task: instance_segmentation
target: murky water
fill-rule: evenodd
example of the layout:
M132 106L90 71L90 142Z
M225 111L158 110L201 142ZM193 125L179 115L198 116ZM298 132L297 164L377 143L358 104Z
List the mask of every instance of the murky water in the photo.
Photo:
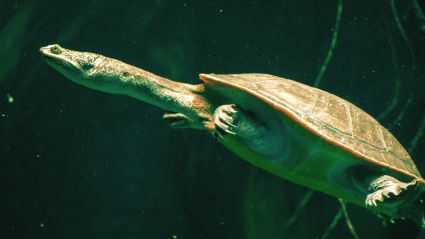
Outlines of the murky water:
M161 121L162 110L128 97L101 93L74 84L45 64L38 51L41 46L56 43L71 49L94 52L115 58L177 81L196 84L200 73L268 73L296 80L329 91L354 103L375 117L394 134L410 153L420 171L425 173L425 26L424 3L418 0L360 1L335 0L329 1L286 0L282 1L174 1L168 0L125 2L102 0L75 3L36 0L28 2L0 1L0 233L7 238L245 238L253 239L304 238L415 238L418 228L412 223L404 220L382 227L382 221L363 208L341 202L334 198L285 181L251 165L232 154L206 133L193 130L172 130Z

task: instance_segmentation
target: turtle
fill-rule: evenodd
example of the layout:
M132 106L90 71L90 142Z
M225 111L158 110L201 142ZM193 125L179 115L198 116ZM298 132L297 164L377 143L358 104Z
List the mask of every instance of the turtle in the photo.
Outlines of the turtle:
M422 193L425 187L425 182L409 154L393 135L375 119L363 110L346 100L326 91L292 80L268 74L258 73L224 74L199 74L201 83L193 85L173 81L120 61L99 54L69 50L56 44L40 48L41 54L48 64L72 81L95 90L116 94L124 94L157 106L166 111L162 119L171 127L179 129L186 128L205 130L235 154L254 165L291 182L337 197L354 204L365 207L378 214L393 218L409 218L415 221L423 228L424 222Z

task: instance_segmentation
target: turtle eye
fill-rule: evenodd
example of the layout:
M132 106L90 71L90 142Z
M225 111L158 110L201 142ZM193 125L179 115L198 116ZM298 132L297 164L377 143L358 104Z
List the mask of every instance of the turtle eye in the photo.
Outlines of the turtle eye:
M62 54L61 53L61 51L59 47L55 45L50 48L50 52L56 55Z

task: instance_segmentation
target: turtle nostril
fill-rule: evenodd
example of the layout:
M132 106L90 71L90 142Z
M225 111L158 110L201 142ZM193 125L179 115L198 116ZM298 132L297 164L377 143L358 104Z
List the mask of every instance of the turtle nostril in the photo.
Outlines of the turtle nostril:
M61 51L59 47L57 46L53 46L50 48L50 52L57 55L61 54Z

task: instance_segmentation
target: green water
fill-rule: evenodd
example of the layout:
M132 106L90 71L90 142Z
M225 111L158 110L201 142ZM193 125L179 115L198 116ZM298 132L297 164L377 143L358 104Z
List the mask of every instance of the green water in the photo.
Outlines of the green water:
M270 1L204 1L200 0L113 1L104 0L75 2L34 0L30 1L0 1L0 238L127 238L232 239L375 238L415 238L418 229L412 222L400 221L384 227L381 220L362 208L347 204L346 208L336 199L284 181L239 159L205 133L192 130L171 130L160 120L163 112L156 108L127 97L106 94L84 88L69 81L45 64L38 52L39 47L54 43L70 49L95 52L118 59L181 82L198 83L198 73L270 73L313 85L343 97L359 106L375 117L396 136L409 151L420 171L425 173L425 30L424 4L421 0L359 1L338 0L326 1L290 0ZM348 229L346 213L354 230Z

